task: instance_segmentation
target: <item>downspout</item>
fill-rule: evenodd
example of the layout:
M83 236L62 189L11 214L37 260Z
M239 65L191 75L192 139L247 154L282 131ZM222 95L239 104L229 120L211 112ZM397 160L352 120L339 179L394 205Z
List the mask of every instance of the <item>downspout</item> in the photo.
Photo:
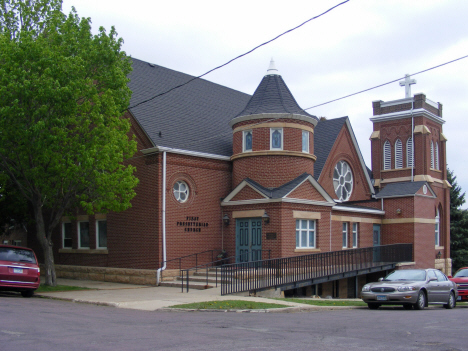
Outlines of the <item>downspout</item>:
M162 180L162 246L163 262L163 266L157 270L156 281L156 285L158 286L160 282L160 275L162 271L166 269L166 258L167 260L166 251L166 151L164 151L163 154Z
M414 170L415 166L414 147L414 118L413 114L414 100L414 96L412 99L411 113L412 125L412 134L411 138L412 142L412 158L411 177L411 182L415 181L414 180Z
M332 249L332 209L330 212L330 242L329 244L330 246L329 250L331 253Z

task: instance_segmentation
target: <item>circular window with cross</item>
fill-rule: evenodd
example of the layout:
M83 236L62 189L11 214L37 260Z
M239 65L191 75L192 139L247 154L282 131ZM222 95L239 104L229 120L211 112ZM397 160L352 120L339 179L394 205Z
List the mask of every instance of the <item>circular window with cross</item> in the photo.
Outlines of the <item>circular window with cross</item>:
M187 201L189 197L189 188L187 184L183 181L178 181L174 184L173 189L173 191L175 198L178 202L183 203Z
M337 196L339 201L348 201L352 193L353 187L353 176L351 168L347 162L343 161L339 161L336 165L334 169L333 178L333 183L335 192Z

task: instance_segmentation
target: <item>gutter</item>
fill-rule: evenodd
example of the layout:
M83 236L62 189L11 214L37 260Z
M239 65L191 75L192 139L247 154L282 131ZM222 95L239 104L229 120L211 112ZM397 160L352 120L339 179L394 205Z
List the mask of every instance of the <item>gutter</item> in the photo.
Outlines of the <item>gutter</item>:
M167 257L166 252L166 162L167 152L163 150L163 158L162 181L162 246L163 262L163 266L158 269L156 275L156 285L158 286L160 282L160 275L162 271L166 269L166 261Z

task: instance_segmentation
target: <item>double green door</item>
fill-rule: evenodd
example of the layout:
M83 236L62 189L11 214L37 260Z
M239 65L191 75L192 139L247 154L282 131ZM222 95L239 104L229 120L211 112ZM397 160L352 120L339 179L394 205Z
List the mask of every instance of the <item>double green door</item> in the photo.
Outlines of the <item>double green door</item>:
M262 218L243 218L236 220L236 262L244 262L257 261L262 259L262 248L261 244L262 230Z

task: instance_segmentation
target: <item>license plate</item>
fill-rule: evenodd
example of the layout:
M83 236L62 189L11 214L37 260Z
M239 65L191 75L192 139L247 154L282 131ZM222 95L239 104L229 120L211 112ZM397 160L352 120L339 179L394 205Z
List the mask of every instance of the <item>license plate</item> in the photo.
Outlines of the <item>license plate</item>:
M459 295L457 298L457 301L461 301L462 299L461 295L460 297Z
M377 300L380 301L385 301L387 300L387 296L385 295L377 295Z
M23 273L23 269L21 268L13 268L13 273L18 273L22 274Z

